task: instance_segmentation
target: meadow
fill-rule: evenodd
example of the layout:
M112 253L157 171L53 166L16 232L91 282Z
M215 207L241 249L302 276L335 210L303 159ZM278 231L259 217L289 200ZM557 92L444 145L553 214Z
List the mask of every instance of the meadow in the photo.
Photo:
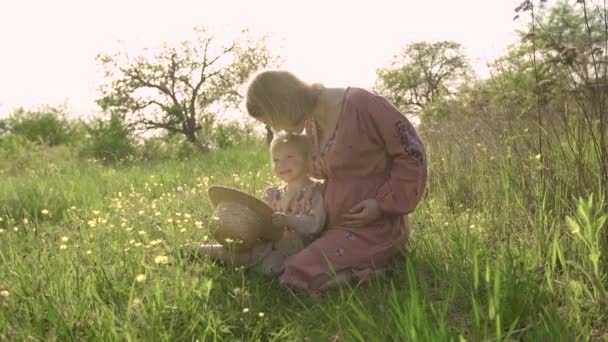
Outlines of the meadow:
M405 254L397 259L386 279L352 286L317 299L281 287L273 280L243 270L223 267L206 260L192 260L179 255L180 243L209 240L207 228L212 212L205 190L212 184L232 186L257 195L267 186L276 182L271 174L267 149L263 143L242 145L185 159L130 160L109 164L80 157L69 146L29 148L25 151L4 146L1 165L0 196L3 211L0 217L0 340L72 340L327 341L400 341L605 340L608 336L606 312L607 296L602 231L606 218L601 199L591 196L553 200L542 187L543 157L530 152L517 164L509 143L492 145L474 139L453 145L432 137L433 132L423 132L429 154L431 175L427 195L411 217L416 229ZM531 134L522 127L521 140Z

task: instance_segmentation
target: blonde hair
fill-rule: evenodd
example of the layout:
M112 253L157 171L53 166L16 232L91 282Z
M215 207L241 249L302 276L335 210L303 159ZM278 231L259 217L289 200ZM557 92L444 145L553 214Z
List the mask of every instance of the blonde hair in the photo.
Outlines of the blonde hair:
M266 114L272 121L280 117L284 119L286 118L294 124L300 123L308 115L312 112L317 102L322 89L323 85L317 83L313 84L306 83L290 72L282 70L265 70L256 74L250 82L247 89L246 98L246 108L250 116L258 118Z
M280 133L273 139L270 145L270 149L271 153L279 146L287 146L293 148L305 158L308 158L310 146L307 137L303 135L290 133Z

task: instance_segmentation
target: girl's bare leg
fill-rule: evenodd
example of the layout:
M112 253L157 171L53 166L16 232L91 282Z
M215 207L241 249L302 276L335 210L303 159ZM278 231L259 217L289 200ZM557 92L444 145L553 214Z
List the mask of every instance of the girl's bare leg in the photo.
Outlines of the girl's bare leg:
M219 244L202 244L194 243L182 246L182 248L188 252L196 253L199 257L207 257L219 262L236 266L248 266L257 261L260 257L260 253L264 253L266 246L264 245L255 246L251 249L237 250L229 248Z

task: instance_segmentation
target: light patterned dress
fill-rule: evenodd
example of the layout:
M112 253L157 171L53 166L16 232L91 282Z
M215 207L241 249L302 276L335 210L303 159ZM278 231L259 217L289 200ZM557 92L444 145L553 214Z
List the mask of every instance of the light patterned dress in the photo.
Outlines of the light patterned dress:
M264 246L258 246L255 250L261 258L252 268L256 271L266 274L276 276L283 272L285 259L290 256L300 251L317 237L325 225L326 215L319 183L312 182L288 198L286 186L272 187L266 190L263 199L275 212L280 212L295 217L295 225L291 227L286 227L283 236L279 241L268 243Z
M285 260L285 269L280 278L281 283L287 286L313 292L318 290L315 280L320 276L343 271L351 271L353 275L363 280L368 279L375 270L383 267L400 249L409 236L409 224L407 215L415 209L423 195L427 179L427 163L424 145L410 122L385 98L369 91L355 87L346 89L336 128L324 147L318 144L318 126L312 121L306 122L306 134L311 140L313 154L312 163L315 178L325 179L323 200L327 215L327 225L321 236L301 251ZM384 215L377 220L363 227L352 227L344 223L343 215L360 202L367 199L376 199Z

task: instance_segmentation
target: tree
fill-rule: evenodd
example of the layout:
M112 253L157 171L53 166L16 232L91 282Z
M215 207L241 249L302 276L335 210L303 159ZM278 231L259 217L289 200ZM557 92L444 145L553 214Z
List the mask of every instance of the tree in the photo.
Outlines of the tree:
M541 80L555 81L567 74L574 86L581 84L600 83L606 74L606 65L608 61L605 49L606 45L606 32L608 28L602 15L603 11L599 8L590 9L583 0L574 5L562 0L549 7L545 5L546 1L541 1L536 5L530 0L525 0L514 10L519 14L528 12L532 13L532 20L524 30L518 32L521 40L521 48L531 53L533 51L537 53L536 69L541 72Z
M200 131L213 125L217 111L222 108L236 107L242 98L237 89L258 69L275 65L279 60L272 56L266 47L264 38L253 40L244 30L242 38L227 45L216 44L215 36L203 28L195 28L196 38L191 41L185 40L174 46L165 43L160 50L150 56L143 54L131 59L127 53L107 54L100 54L97 59L104 69L105 77L112 80L101 88L102 96L97 102L104 111L117 115L123 115L129 125L143 130L160 129L172 134L182 134L191 142L204 149L208 148L205 137L201 137Z
M436 100L453 94L456 87L470 71L470 66L459 43L450 41L441 41L437 42L418 42L406 45L401 54L395 57L388 67L377 69L377 76L376 89L390 99L397 107L407 112L419 112Z

